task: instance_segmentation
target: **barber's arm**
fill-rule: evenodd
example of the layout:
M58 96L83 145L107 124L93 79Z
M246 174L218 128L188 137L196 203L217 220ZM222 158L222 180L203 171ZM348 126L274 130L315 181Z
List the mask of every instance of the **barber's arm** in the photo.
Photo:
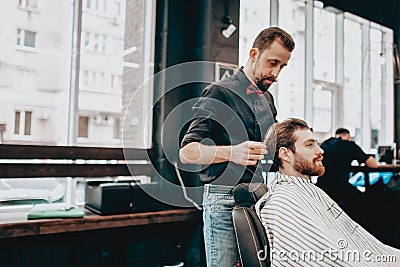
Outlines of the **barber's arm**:
M369 156L365 162L365 165L368 167L373 168L377 168L378 166L378 165L374 157L373 156Z
M192 142L188 144L181 148L179 154L181 162L185 164L211 164L224 162L231 161L237 164L242 165L255 165L257 161L263 159L265 154L267 154L266 146L261 142L250 141L246 141L237 145L227 146L210 146L201 144L198 142Z

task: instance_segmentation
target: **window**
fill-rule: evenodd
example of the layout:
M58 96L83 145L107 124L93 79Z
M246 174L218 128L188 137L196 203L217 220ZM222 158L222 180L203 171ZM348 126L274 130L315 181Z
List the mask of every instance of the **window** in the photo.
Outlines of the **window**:
M296 43L296 47L288 64L282 71L279 77L279 81L275 87L271 88L274 95L278 112L278 120L281 120L294 114L299 117L304 117L305 73L304 69L305 61L305 5L303 1L293 0L281 0L279 6L278 20L280 26L292 35ZM292 103L289 106L288 103Z
M315 7L314 10L314 67L314 79L335 83L335 68L336 64L335 57L336 59L335 50L336 39L335 32L336 18L334 13Z
M128 110L129 116L140 118L147 118L152 106L152 86L147 86L145 93L138 89L153 73L155 0L146 1L142 0L133 1L127 6L125 0L87 0L65 1L46 1L43 12L21 12L21 9L36 7L39 1L27 0L18 0L12 5L3 5L0 28L5 29L2 34L2 45L0 45L0 122L9 126L2 134L2 143L8 144L115 147L151 148L151 142L143 143L141 137L151 135L151 124L142 124L142 120L134 127L125 121L123 114ZM127 127L127 136L139 136L127 144L123 144L123 127ZM80 28L81 44L77 45L74 32ZM125 67L124 61L133 62L137 68ZM75 14L78 4L82 4L83 9L82 14ZM33 188L40 185L41 179L30 184ZM81 28L76 24L74 18L81 18ZM20 16L18 20L14 18L17 11ZM40 48L32 52L32 48L38 48L39 42L40 37ZM60 183L65 184L65 179L60 177ZM136 16L124 17L128 13ZM137 25L137 27L125 27L129 25ZM41 115L40 110L47 111ZM61 196L60 201L66 201Z
M383 74L383 66L384 62L383 55L383 36L382 31L377 29L371 28L369 36L370 47L368 55L370 64L369 73L370 71L370 86L371 90L370 95L370 105L373 110L382 110L383 98L382 92ZM382 112L370 112L370 118L371 130L375 130L377 134L376 139L372 144L371 142L371 147L375 147L379 141L379 133L382 126L381 122L382 120Z
M111 74L110 81L111 85L110 83L110 88L113 90L120 90L121 88L121 77L113 74Z
M82 50L86 52L94 51L102 53L106 53L107 51L107 45L108 39L107 35L98 33L84 32L82 32Z
M20 130L21 113L20 111L16 111L15 114L14 129L14 134L19 134Z
M291 34L296 42L296 46L288 65L280 74L279 81L270 89L275 98L279 120L289 117L303 117L313 128L318 140L322 141L333 135L336 128L345 127L349 129L355 140L364 150L372 153L376 144L387 145L392 143L394 130L393 97L393 31L381 25L331 7L325 9L322 2L309 0L261 0L256 2L240 1L239 60L241 65L246 64L249 46L259 31L251 31L273 25L280 26Z
M78 137L82 137L87 138L88 136L89 121L89 117L85 116L80 116L79 119L79 126Z
M97 80L99 90L104 90L106 86L105 81L105 74L106 73L102 72L100 74L99 72L98 78L98 82Z
M21 29L17 29L17 45L22 46L30 47L34 48L35 47L36 39L36 33L31 31Z
M109 0L86 0L86 4L85 6L87 10L90 10L99 13L103 13L103 14L107 13L107 1Z
M99 47L99 35L100 34L96 33L94 35L94 42L93 49L96 51L98 51Z
M82 82L81 87L86 88L89 86L89 72L86 70L84 70L83 73L83 75L81 79Z
M393 99L393 78L392 56L387 56L385 51L392 51L393 47L392 41L393 31L379 25L370 22L351 14L346 14L344 20L344 73L343 104L344 114L351 114L351 116L344 116L343 121L343 125L348 128L354 136L355 142L362 144L363 149L374 151L377 145L391 145L393 138L393 105L389 99ZM371 113L369 110L375 110Z
M107 11L107 1L109 0L103 0L103 12L106 13Z
M101 46L101 52L106 53L107 36L106 35L102 35Z
M251 1L240 1L240 17L239 24L240 22L239 33L239 50L241 51L239 54L239 65L242 66L246 64L248 57L248 53L246 53L251 47L255 37L262 29L270 25L270 20L269 16L270 12L270 5L268 0L255 0Z
M343 127L348 128L358 143L361 139L362 113L362 70L363 72L362 63L363 59L362 42L362 23L356 18L352 19L349 15L344 21L344 70L343 93L343 108L344 114L351 114L351 116L343 116Z
M369 66L370 87L369 106L371 110L375 110L378 112L369 112L369 116L364 119L369 122L371 131L367 133L371 136L366 140L366 144L373 148L383 144L391 146L392 134L394 127L392 120L393 112L393 101L390 100L394 98L392 87L393 87L392 78L388 78L393 76L393 58L392 54L393 48L392 42L393 38L393 34L391 30L377 24L371 23L369 33L369 42L370 44L369 55L370 68Z
M312 123L313 127L313 131L317 133L330 133L335 131L334 127L335 121L334 107L336 106L336 92L334 87L324 83L320 84L317 83L313 89L313 118Z
M14 126L14 134L17 135L31 135L32 111L15 111Z
M24 135L30 135L31 133L31 124L32 116L32 112L28 111L26 111L25 114Z
M120 139L120 122L119 118L115 118L114 121L114 139Z
M115 1L114 3L115 7L115 15L117 15L117 16L121 14L121 3L119 1Z
M25 8L29 8L33 9L37 8L37 0L18 0L18 5L21 7Z
M85 50L90 48L90 32L84 32L84 37L82 38L83 40L83 48L81 49Z

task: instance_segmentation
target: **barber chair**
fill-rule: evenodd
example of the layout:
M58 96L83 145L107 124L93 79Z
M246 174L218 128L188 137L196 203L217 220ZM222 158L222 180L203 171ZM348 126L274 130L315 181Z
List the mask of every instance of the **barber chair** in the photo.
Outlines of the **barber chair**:
M249 184L243 183L235 186L233 190L234 199L236 204L232 212L234 227L241 263L241 267L252 267L256 266L265 267L270 267L270 250L267 236L264 228L256 213L254 206L255 204L268 190L267 186L262 183L251 183Z

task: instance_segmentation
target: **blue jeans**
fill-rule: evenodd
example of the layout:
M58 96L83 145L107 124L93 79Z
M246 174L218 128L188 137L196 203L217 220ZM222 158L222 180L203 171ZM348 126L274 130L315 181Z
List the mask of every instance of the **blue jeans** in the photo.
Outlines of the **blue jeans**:
M233 225L232 212L234 205L234 199L231 191L233 186L212 185L208 184L204 186L203 201L203 209L204 233L205 247L207 267L234 267L239 260L239 256L237 248L236 238Z

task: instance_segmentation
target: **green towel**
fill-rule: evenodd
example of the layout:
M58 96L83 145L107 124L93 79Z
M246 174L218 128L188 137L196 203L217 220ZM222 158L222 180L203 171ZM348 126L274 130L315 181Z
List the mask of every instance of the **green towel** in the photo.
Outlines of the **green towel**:
M33 207L30 211L27 216L27 219L35 219L58 218L82 218L84 215L84 211L80 208L76 206L67 207L63 207L57 206L50 204L38 204L33 206Z

